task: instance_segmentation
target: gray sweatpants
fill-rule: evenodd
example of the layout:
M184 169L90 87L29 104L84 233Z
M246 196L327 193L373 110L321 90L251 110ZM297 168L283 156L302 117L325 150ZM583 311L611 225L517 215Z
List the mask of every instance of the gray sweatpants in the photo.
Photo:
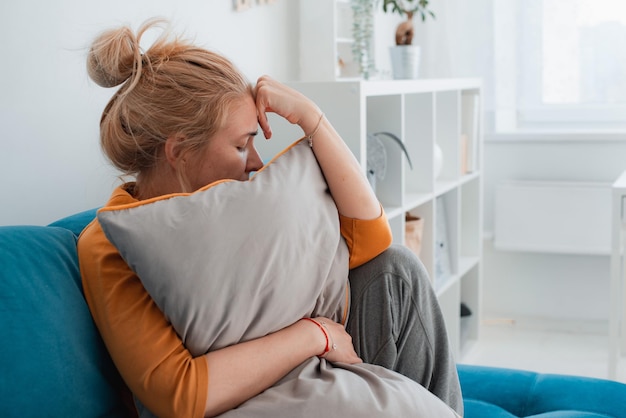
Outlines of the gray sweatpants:
M463 401L455 362L450 351L444 320L426 270L420 260L406 247L393 244L389 249L369 262L350 271L351 302L349 317L346 328L352 337L357 354L366 362L392 369L416 381L463 415Z

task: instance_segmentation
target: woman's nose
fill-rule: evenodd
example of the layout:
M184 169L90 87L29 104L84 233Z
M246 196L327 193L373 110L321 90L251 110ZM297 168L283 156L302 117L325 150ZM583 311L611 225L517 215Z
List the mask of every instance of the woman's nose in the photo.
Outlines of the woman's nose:
M246 168L246 172L250 172L257 171L264 166L262 159L256 148L257 147L252 146L252 148L248 154L248 158Z

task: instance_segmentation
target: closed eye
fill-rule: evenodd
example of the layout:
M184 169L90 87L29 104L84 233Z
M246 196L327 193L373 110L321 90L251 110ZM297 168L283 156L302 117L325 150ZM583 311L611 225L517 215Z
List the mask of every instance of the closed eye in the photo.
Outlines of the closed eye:
M254 139L258 134L258 130L250 132L249 132L245 141L242 145L237 147L238 151L241 152L245 151L247 149L248 145L252 143Z

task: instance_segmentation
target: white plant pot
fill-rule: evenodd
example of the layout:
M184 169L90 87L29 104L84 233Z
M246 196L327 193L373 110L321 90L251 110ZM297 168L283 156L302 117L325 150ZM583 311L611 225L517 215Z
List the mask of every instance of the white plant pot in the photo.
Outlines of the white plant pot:
M421 55L421 47L413 45L396 45L390 47L390 51L393 77L395 79L417 79L419 76L419 70Z

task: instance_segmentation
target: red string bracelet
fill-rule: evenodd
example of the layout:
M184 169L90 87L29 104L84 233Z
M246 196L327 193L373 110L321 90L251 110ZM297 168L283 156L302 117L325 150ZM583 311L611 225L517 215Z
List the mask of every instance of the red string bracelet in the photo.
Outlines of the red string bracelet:
M309 321L313 323L321 330L325 337L326 341L326 346L322 354L319 354L318 357L322 357L327 354L330 350L330 346L328 334L327 333L324 329L321 324L320 324L316 321L310 318L302 318L305 320Z

